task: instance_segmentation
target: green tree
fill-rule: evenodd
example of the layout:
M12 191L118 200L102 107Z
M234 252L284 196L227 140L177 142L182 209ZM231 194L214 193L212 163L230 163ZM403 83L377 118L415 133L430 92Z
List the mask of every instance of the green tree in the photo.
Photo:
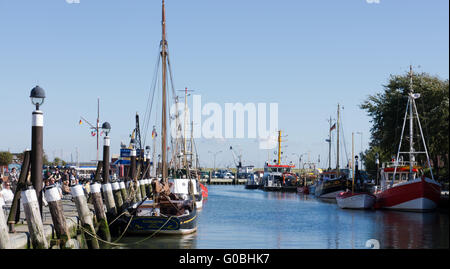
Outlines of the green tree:
M385 91L369 96L359 107L366 111L371 120L372 125L371 130L371 140L369 144L369 149L364 153L362 157L369 173L375 175L376 170L375 159L375 153L380 154L380 162L384 162L389 160L396 155L398 149L406 107L408 93L410 92L409 79L409 74L403 75L391 75L388 84L383 86ZM448 137L449 125L449 80L444 80L426 73L422 73L413 75L413 89L415 93L420 93L421 97L415 100L418 112L430 158L433 160L433 166L434 174L442 178L448 178L448 169L449 165L448 158L449 141ZM414 127L414 144L416 152L424 150L419 128L415 122ZM402 151L408 150L408 129L406 129L403 139ZM438 158L444 159L445 169L440 171L437 166ZM426 164L426 157L423 155L416 159L420 164ZM409 128L408 123L405 128Z
M11 164L13 157L13 156L10 152L6 151L2 151L4 152L0 152L0 165L2 165L6 166L10 164Z
M55 156L53 163L54 167L55 166L61 165L62 160L60 158L56 157Z

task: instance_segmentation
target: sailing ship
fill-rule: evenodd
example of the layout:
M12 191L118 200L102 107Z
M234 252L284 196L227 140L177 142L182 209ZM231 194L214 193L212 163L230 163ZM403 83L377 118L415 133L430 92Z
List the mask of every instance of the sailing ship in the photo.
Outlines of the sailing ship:
M335 199L341 192L346 190L351 184L349 174L349 169L340 169L339 164L339 146L340 116L340 106L338 103L337 116L337 121L332 127L330 118L330 133L328 141L329 143L329 169L325 171L320 174L319 179L316 183L315 188L315 196L320 198L327 199ZM337 132L337 148L336 169L331 171L331 133L335 128Z
M276 164L269 164L269 162L266 162L264 168L264 173L262 182L263 190L268 191L279 191L296 192L298 185L298 176L290 171L296 166L291 164L285 165L281 165L281 131L278 131L278 159Z
M167 158L168 153L167 140L167 95L166 91L167 87L167 63L170 69L170 62L168 59L168 51L165 27L166 23L165 16L165 5L164 0L162 0L162 40L160 45L161 49L160 53L162 68L162 100L161 145L161 170L161 178L154 178L152 181L152 200L142 200L128 207L124 213L113 225L118 226L118 230L126 232L126 234L153 234L157 233L166 234L187 234L196 232L197 228L197 207L195 201L194 193L195 185L193 181L188 179L187 185L189 197L175 194L170 189L169 173Z
M434 178L431 165L416 106L415 99L419 98L420 94L414 93L413 86L413 75L412 66L410 66L410 88L400 140L396 158L391 162L383 165L381 169L381 185L379 190L377 187L376 194L377 199L376 204L377 208L407 211L416 211L420 212L434 210L437 206L440 200L441 186ZM424 151L416 151L414 147L414 118L417 119L418 126L421 134ZM416 163L416 155L425 153L431 177L431 179L425 176L422 168ZM402 141L407 119L409 119L409 151L401 152ZM409 161L404 161L400 154L409 155Z
M347 209L368 209L373 208L376 200L376 196L367 190L368 187L365 183L359 172L358 167L358 156L355 156L352 160L352 189L340 193L336 198L337 203L340 208ZM354 153L354 135L352 132L352 157ZM354 183L356 179L356 184Z

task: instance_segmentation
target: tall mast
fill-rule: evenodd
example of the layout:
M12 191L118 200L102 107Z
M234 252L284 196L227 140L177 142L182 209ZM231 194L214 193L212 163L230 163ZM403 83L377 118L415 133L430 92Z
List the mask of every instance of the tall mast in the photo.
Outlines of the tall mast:
M97 163L99 160L99 97L98 99L97 116L96 135L97 137Z
M329 120L330 125L329 136L329 142L328 140L329 144L329 170L331 170L331 135L332 129L331 131L332 125L332 120L330 115L330 122Z
M354 188L355 172L355 165L354 148L354 132L352 132L352 158L351 162L352 174L352 193L354 192Z
M340 106L338 103L337 116L337 124L336 129L337 127L337 166L336 164L337 175L339 176L339 145L340 141L339 140L340 120Z
M166 44L165 13L165 4L164 0L162 0L162 39L161 44L162 48L161 52L162 60L162 133L161 131L162 137L162 141L161 145L162 149L161 151L162 157L162 174L163 182L167 182L167 177L168 173L166 159L167 161L166 150L167 152L166 137L166 105L166 59L167 55L166 48L167 42Z
M187 86L185 89L185 100L184 117L184 151L184 166L187 170L187 155L186 157L187 149L186 130L186 124L187 114L186 116L187 110Z
M281 163L281 131L282 130L278 131L278 165L282 164Z
M414 158L413 151L414 153L413 142L413 92L413 83L412 78L413 74L412 67L410 64L410 92L409 97L410 101L409 112L410 131L409 138L409 142L410 146L409 151L409 158L410 162L409 171L409 180L413 180L413 164Z

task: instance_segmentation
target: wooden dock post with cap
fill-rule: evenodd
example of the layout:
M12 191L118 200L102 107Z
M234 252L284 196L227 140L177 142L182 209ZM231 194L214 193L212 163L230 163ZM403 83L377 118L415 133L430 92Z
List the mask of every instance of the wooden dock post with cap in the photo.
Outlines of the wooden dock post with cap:
M36 192L33 188L31 188L21 192L21 200L26 218L31 240L32 247L35 249L48 249L48 243L45 236L41 213L39 209L39 204Z
M9 236L8 229L3 209L3 205L1 202L3 202L3 200L1 200L0 204L0 249L10 249L11 247L11 242Z
M102 185L97 182L91 185L91 191L92 201L94 208L95 214L97 221L98 232L97 233L100 238L106 241L110 242L111 240L111 236L107 219L106 214L104 208L101 192L101 186Z
M52 220L58 241L58 244L61 249L66 248L66 244L70 239L70 235L68 231L65 218L63 212L60 193L55 185L49 185L45 190L45 198L48 203L48 206L51 214Z
M83 189L81 185L77 185L71 188L71 193L74 199L79 217L81 221L81 225L87 242L88 248L93 249L99 249L99 243L96 237L96 234L93 223L93 217L88 207L87 202Z

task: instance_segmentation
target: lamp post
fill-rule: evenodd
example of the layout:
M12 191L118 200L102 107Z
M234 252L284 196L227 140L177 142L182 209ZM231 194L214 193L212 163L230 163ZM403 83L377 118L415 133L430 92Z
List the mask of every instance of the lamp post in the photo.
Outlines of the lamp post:
M30 96L32 104L36 107L32 114L32 136L31 167L31 181L34 188L36 192L39 205L39 209L42 217L42 199L43 177L42 171L43 167L43 112L39 110L40 106L44 103L45 96L45 92L40 86L35 86L31 91Z
M106 122L104 122L101 128L104 130L105 134L104 140L103 157L103 183L109 183L110 181L109 177L110 159L110 139L108 135L110 133L111 127L110 123Z
M131 145L132 147L130 155L130 167L131 171L130 176L131 174L131 180L135 180L134 179L136 175L136 143L134 138L132 139L131 140Z
M362 142L363 138L363 132L357 132L355 133L361 135L361 145L360 152L360 156L362 156L363 152ZM361 157L360 163L361 161L360 165L360 169L363 169L362 159Z
M151 160L152 162L151 157L151 150L150 146L146 146L145 148L146 154L146 160L147 162L146 167L147 165L145 177L147 179L151 178L150 177L150 170Z

